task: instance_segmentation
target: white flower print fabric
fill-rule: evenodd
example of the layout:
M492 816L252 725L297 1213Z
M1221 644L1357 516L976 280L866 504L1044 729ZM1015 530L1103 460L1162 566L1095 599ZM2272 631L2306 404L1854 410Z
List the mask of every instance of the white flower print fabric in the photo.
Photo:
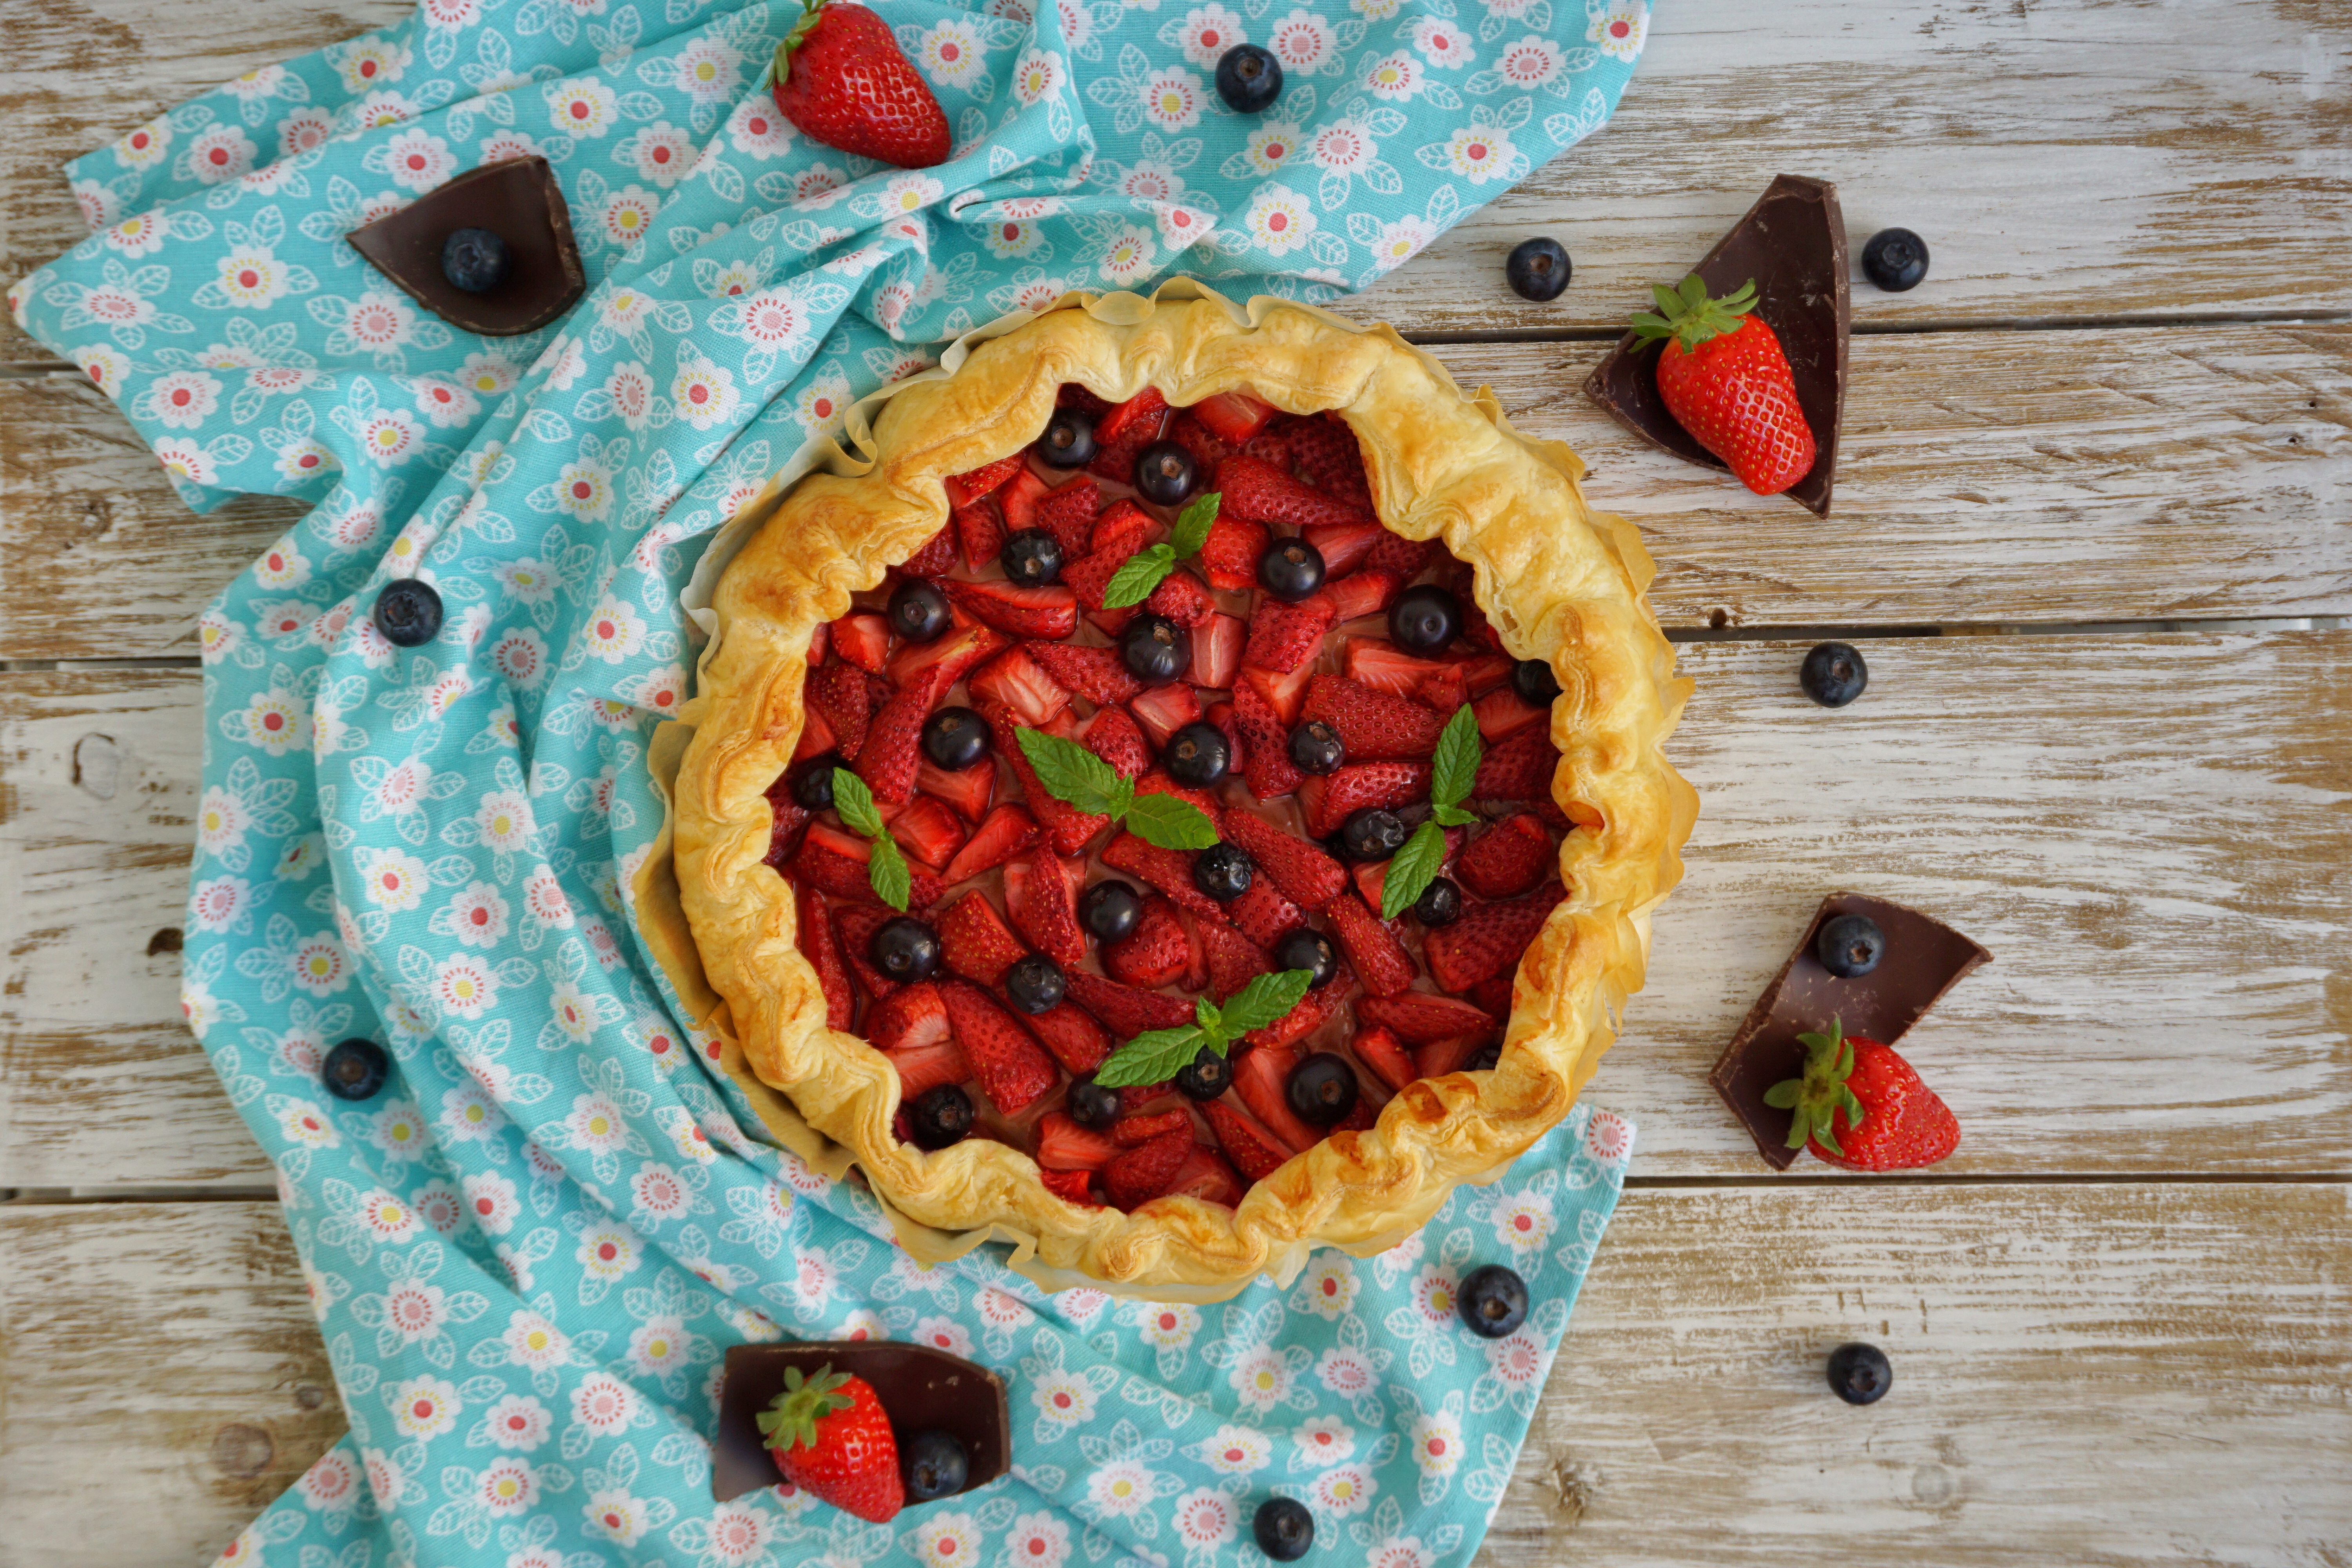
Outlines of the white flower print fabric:
M1258 1563L1248 1520L1267 1495L1306 1502L1330 1561L1465 1564L1502 1492L1633 1143L1624 1119L1582 1107L1489 1189L1457 1192L1424 1231L1375 1259L1319 1254L1296 1281L1209 1308L1118 1301L1092 1289L1046 1296L988 1249L930 1267L899 1250L872 1200L772 1146L636 942L628 888L663 823L645 748L686 693L692 652L678 597L711 533L858 395L933 363L929 345L1076 289L1148 288L1172 274L1316 301L1369 284L1610 115L1648 33L1644 0L881 1L950 118L958 153L940 169L898 172L809 142L773 110L767 61L798 7L724 0L425 0L405 23L244 77L129 132L68 171L91 237L8 290L15 319L113 398L198 510L248 491L314 503L199 619L206 735L182 990L185 1016L272 1161L351 1432L229 1547L223 1562L581 1568L616 1564ZM783 1489L714 1504L707 1453L725 1347L787 1336L920 1339L1001 1368L1012 1388L1016 1467L1007 1480L876 1528ZM590 288L560 323L516 339L457 331L375 274L343 236L487 162L544 155L565 190ZM1456 1281L1488 1260L1525 1275L1536 1309L1510 1339L1476 1340L1451 1313ZM1288 86L1267 116L1235 116L1213 92L1216 56L1246 40L1282 58ZM385 581L429 580L447 614L427 647L394 648L368 616ZM352 1035L383 1042L394 1071L373 1100L346 1105L319 1085L322 1054Z

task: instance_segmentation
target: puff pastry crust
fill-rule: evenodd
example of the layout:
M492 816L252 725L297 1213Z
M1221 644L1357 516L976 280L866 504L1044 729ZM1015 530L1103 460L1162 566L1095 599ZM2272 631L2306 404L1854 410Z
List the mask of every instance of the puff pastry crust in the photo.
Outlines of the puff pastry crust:
M702 668L697 727L677 776L673 817L679 896L709 981L727 1004L748 1066L855 1158L879 1194L910 1218L940 1230L1034 1237L1040 1265L1137 1294L1228 1294L1261 1273L1290 1276L1316 1245L1380 1251L1421 1225L1458 1182L1488 1180L1566 1115L1644 975L1651 910L1677 882L1696 797L1661 753L1689 689L1643 596L1654 569L1633 529L1585 505L1573 453L1513 431L1489 393L1465 397L1438 363L1384 328L1360 329L1313 310L1260 300L1246 314L1217 299L1162 300L1125 321L1066 305L975 347L955 373L892 394L874 421L871 470L804 477L723 574L712 601L719 631ZM1027 1154L978 1137L928 1153L893 1136L900 1084L888 1061L860 1037L828 1029L820 982L798 949L791 885L763 864L772 818L764 793L790 760L801 728L803 667L812 631L920 548L949 518L942 481L1023 448L1043 429L1066 381L1116 404L1153 384L1174 405L1243 388L1294 415L1337 410L1360 438L1380 519L1395 532L1441 542L1475 572L1474 595L1514 657L1550 659L1561 685L1549 731L1562 755L1552 794L1578 826L1559 851L1568 892L1522 960L1498 1066L1415 1083L1387 1103L1372 1131L1336 1132L1255 1185L1236 1209L1167 1197L1129 1212L1072 1205L1046 1191Z

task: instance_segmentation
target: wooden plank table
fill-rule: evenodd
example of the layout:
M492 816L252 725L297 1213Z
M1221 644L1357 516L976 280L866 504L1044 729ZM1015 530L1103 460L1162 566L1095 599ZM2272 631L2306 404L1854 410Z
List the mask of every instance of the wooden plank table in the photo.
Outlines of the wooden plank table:
M2352 11L2307 0L1980 5L1665 0L1641 73L1608 132L1464 225L1351 309L1394 321L1591 463L1591 494L1639 522L1662 566L1653 597L1698 687L1672 752L1704 801L1687 880L1660 916L1652 980L1591 1092L1642 1123L1635 1173L1483 1561L1501 1568L1587 1560L1646 1563L2352 1562ZM216 1550L341 1430L332 1389L262 1163L175 1014L176 956L199 746L190 624L216 588L297 514L264 500L192 519L105 400L13 331L0 344L0 1566L192 1564ZM1853 374L1836 516L1826 523L1647 452L1588 408L1574 387L1647 281L1675 277L1777 172L1837 179L1854 238L1897 222L1928 237L1937 268L1914 294L1857 289ZM1703 1084L1705 1069L1822 892L1846 885L1945 914L1998 954L1924 1025L1916 1047L1968 1129L1953 1161L1902 1181L1762 1170ZM15 277L78 237L58 163L228 75L398 16L403 0L19 0L0 13L0 274ZM1810 639L1868 638L1870 694L1834 715L1797 696L1792 671ZM1820 1389L1822 1352L1853 1336L1889 1348L1898 1390L1858 1417ZM1538 231L1569 245L1579 276L1554 306L1528 307L1501 288L1501 254ZM105 1508L131 1477L143 1506Z

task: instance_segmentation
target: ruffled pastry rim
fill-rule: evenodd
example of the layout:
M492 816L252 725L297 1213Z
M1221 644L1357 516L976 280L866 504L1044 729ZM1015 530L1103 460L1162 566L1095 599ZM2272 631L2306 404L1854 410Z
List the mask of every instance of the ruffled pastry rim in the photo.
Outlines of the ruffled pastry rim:
M870 458L801 477L717 579L698 690L681 718L694 725L676 777L672 820L676 888L701 969L725 1005L745 1066L798 1112L792 1118L845 1148L890 1209L937 1232L942 1256L994 1235L1019 1239L1023 1270L1050 1289L1091 1284L1135 1296L1215 1300L1265 1273L1287 1280L1317 1245L1377 1253L1419 1227L1459 1182L1487 1182L1567 1114L1644 976L1651 910L1679 881L1696 796L1662 754L1690 689L1643 595L1655 569L1633 528L1585 505L1574 453L1513 430L1488 389L1465 396L1439 363L1393 334L1285 300L1259 298L1244 309L1196 286L1138 296L1076 297L970 349L953 369L894 387L871 404ZM1562 809L1603 825L1570 830L1559 851L1568 893L1522 959L1498 1067L1416 1082L1387 1103L1372 1131L1333 1134L1253 1187L1235 1210L1188 1198L1160 1199L1131 1213L1072 1205L1048 1192L1026 1153L982 1138L928 1154L894 1137L899 1080L883 1054L857 1036L828 1029L820 983L797 946L793 884L763 865L772 819L764 794L795 749L808 639L949 521L941 481L1022 448L1043 428L1064 381L1118 403L1152 384L1175 405L1243 387L1296 415L1337 410L1358 435L1381 520L1407 538L1437 538L1474 571L1474 594L1514 657L1548 657L1560 674L1550 733L1562 756L1552 794Z

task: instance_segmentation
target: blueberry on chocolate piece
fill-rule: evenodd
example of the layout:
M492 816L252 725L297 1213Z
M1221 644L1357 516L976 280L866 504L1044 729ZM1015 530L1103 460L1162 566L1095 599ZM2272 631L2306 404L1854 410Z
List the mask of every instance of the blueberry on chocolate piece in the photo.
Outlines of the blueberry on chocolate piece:
M1526 1282L1517 1272L1503 1265L1486 1265L1463 1277L1456 1292L1456 1310L1464 1324L1474 1333L1488 1339L1502 1339L1516 1331L1526 1321L1529 1301Z
M1818 705L1832 709L1846 706L1862 695L1868 683L1868 667L1857 648L1841 642L1824 642L1809 650L1801 668L1801 685L1806 695Z
M1926 242L1912 230L1891 226L1874 235L1866 244L1863 255L1863 267L1866 276L1880 289L1891 292L1907 291L1925 279L1929 266L1929 252Z
M452 232L443 243L440 262L443 277L450 286L466 293L481 294L496 289L506 280L510 269L510 255L505 242L496 232L479 227L462 227Z
M443 626L444 613L441 597L431 584L414 578L399 578L387 583L379 592L373 609L373 622L388 641L398 647L417 647L432 641Z
M332 1097L356 1102L371 1099L380 1091L389 1074L389 1060L383 1049L373 1040L349 1037L330 1049L321 1062L320 1074L322 1086Z
M964 1489L969 1474L969 1458L963 1444L951 1434L936 1428L914 1433L901 1444L899 1455L905 1494L908 1502L923 1502L955 1495Z
M1891 1388L1892 1373L1888 1358L1875 1346L1857 1342L1838 1346L1829 1356L1826 1370L1828 1384L1839 1398L1851 1405L1863 1405L1875 1403Z
M1885 937L1876 923L1865 916L1850 914L1834 917L1823 923L1815 941L1817 960L1833 975L1845 979L1867 974L1877 966L1885 952Z

